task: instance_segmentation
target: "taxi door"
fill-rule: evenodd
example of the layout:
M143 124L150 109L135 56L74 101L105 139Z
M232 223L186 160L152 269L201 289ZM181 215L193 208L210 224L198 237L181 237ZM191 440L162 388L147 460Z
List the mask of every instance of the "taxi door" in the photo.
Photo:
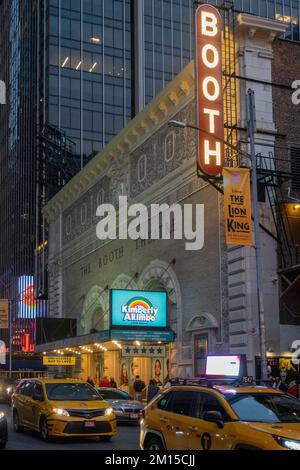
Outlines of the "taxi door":
M231 450L236 436L233 436L233 423L229 421L226 411L219 400L213 393L207 392L198 392L198 400L194 417L190 419L189 426L189 450ZM202 418L205 412L209 412L210 411L217 411L221 413L224 420L224 427L220 429L217 424L206 421Z
M25 426L32 428L33 426L33 421L32 408L33 398L32 398L34 390L34 382L28 382L25 387L23 391L22 415L22 421Z
M25 394L25 389L29 386L29 382L24 382L17 390L15 394L14 401L14 407L15 407L19 417L20 425L26 424L25 423L25 408L27 400L27 396Z
M189 424L190 418L193 413L194 406L197 401L197 392L184 390L175 390L172 392L172 398L168 405L168 412L166 412L163 418L167 421L164 423L165 429L164 435L168 450L189 450Z
M32 427L34 427L37 431L39 428L39 424L41 412L41 409L43 405L44 399L44 394L42 386L43 385L39 382L35 382L33 392L32 398L30 402L28 402L29 410L30 415L31 413L31 418Z

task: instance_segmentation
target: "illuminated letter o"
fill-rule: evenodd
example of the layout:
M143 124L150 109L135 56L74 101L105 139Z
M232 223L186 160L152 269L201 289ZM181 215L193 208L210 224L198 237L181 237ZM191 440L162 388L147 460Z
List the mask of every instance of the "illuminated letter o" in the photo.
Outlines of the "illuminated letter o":
M220 95L220 87L218 81L213 77L206 77L203 82L203 93L205 98L210 101L216 101ZM210 94L208 91L208 84L211 83L212 83L214 87L214 91L215 90L213 94Z
M217 67L219 63L219 54L215 46L211 45L212 44L208 44L204 46L202 50L202 60L205 66L212 69ZM213 55L213 60L212 62L208 60L207 54L209 50L212 51Z

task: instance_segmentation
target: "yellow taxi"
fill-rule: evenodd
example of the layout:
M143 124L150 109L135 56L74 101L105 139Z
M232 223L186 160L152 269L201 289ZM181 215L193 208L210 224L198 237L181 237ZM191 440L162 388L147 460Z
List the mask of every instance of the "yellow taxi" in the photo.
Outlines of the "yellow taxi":
M140 447L145 450L271 450L300 450L300 401L293 397L271 388L254 386L237 387L225 386L178 385L169 388L153 399L145 409L141 420Z
M104 401L95 389L88 384L78 380L68 379L30 379L22 381L12 397L13 428L15 432L21 432L25 427L38 431L43 441L51 437L74 437L78 436L97 437L108 442L116 433L116 418L112 407Z

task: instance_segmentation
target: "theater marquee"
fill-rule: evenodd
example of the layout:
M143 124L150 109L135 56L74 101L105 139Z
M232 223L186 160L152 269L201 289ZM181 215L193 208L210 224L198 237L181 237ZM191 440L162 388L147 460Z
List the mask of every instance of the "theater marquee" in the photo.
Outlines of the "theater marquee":
M163 329L167 327L167 306L168 298L166 292L124 290L112 289L110 292L111 328L121 328L125 329L140 328L146 330L158 328Z
M224 124L223 101L222 58L222 19L218 10L210 5L200 5L196 11L195 17L196 21L195 29L196 33L196 65L197 109L197 122L198 126L201 130L198 134L198 165L200 170L205 174L212 176L220 175L224 166Z

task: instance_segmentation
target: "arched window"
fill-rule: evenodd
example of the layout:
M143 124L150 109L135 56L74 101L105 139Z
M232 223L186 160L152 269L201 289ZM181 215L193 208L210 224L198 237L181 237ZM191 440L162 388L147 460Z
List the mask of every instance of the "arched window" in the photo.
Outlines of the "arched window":
M93 314L91 324L91 329L97 331L103 331L105 328L105 324L103 310L101 307L97 307L97 308Z

